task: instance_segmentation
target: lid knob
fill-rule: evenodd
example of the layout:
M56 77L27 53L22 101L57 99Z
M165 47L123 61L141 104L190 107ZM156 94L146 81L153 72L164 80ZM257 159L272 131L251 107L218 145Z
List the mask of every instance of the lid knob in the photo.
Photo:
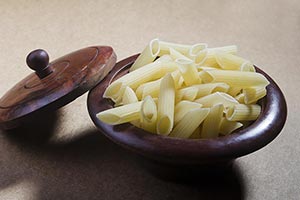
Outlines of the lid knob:
M39 49L37 49L28 54L26 61L27 65L32 69L36 71L36 73L40 79L41 79L52 73L52 71L48 64L49 64L49 58L48 54L45 50Z

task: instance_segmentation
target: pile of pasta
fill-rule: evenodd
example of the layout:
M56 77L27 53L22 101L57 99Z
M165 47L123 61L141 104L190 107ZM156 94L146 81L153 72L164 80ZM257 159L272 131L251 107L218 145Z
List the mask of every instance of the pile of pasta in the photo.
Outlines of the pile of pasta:
M257 119L261 111L261 106L255 103L266 95L266 86L270 83L263 75L255 72L255 68L251 62L237 55L237 46L234 45L214 48L208 48L206 43L200 43L193 45L184 45L166 42L154 38L145 48L130 68L128 73L110 84L105 91L103 97L114 101L116 107L98 113L97 117L104 122L113 125L131 122L130 123L151 133L182 138L213 138L231 133L245 124Z

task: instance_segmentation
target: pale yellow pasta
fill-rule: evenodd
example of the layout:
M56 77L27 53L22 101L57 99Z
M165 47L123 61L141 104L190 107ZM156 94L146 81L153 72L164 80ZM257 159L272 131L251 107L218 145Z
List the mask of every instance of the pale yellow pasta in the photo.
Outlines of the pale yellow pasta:
M215 93L205 96L194 101L203 105L203 107L211 107L217 104L222 104L226 107L233 105L239 104L238 103L238 101L236 99L229 95L225 93L221 92L215 92Z
M213 67L203 66L197 66L197 68L200 74L201 71L214 70L220 70L220 68Z
M243 58L236 55L235 55L221 51L217 51L215 54L215 57L218 64L222 69L228 70L232 70L249 71L253 71L254 68L252 63L249 61Z
M241 94L237 95L235 98L239 103L244 104L245 100L244 102L245 96L242 92Z
M212 48L207 48L207 57L204 63L202 63L202 65L212 67L219 67L219 66L216 60L215 55L216 52L221 51L232 54L236 54L237 52L237 46L235 45L232 45L228 46Z
M150 132L155 133L156 131L157 113L157 108L156 104L151 96L147 96L143 101L142 105L141 106L141 128Z
M186 45L174 43L162 41L159 41L160 50L159 55L160 56L165 54L169 54L170 52L170 48L171 48L181 53L182 54L187 55L189 52L192 46L193 45Z
M181 100L188 100L193 101L197 98L198 98L211 94L215 92L222 92L226 93L228 91L229 87L227 84L223 83L210 83L206 84L199 84L184 88L181 89L176 92L176 100L177 102Z
M158 116L157 127L156 129L158 134L167 135L170 133L173 127L174 121L174 114L175 94L175 87L173 78L170 74L166 74L161 81L160 90L158 101Z
M130 87L134 90L140 85L149 81L151 81L160 78L166 74L166 73L174 71L178 69L178 64L172 61L173 62L154 62L146 65L134 71L123 76L115 81L110 85L108 87L105 91L103 96L106 98L110 98L114 100L115 100L120 96L122 96L124 91L127 85L128 86Z
M224 135L228 135L232 133L234 131L242 127L243 125L242 123L234 121L230 121L223 117L221 121L220 132L220 134Z
M262 74L254 72L235 71L231 70L212 70L210 71L201 71L203 72L200 76L204 83L217 82L222 82L226 83L231 86L235 86L243 88L260 86L263 87L269 84L269 82Z
M135 93L131 88L127 86L125 89L122 100L122 103L123 105L132 103L137 102L138 102L138 99Z
M129 122L140 119L141 102L136 102L134 103L133 103L125 105L118 107L112 108L104 111L97 114L98 119L108 124L115 125Z
M237 86L231 86L227 92L228 94L234 97L241 93L242 89L241 87Z
M212 107L211 107L210 111L208 115L205 119L202 126L201 134L201 138L213 138L218 137L220 130L221 122L223 114L224 108L225 107L221 104L217 104Z
M159 39L154 39L150 41L149 45L146 46L146 47L141 53L138 57L133 64L130 69L130 73L131 72L141 67L154 61L158 55L160 51Z
M176 92L175 101L177 103L181 101L182 100L194 101L196 99L198 91L198 89L192 86L190 87L181 89Z
M157 80L145 83L141 85L137 88L136 93L139 99L143 99L148 95L152 96L154 98L158 97L159 93L159 90L162 78ZM180 88L183 83L183 78L181 77L181 73L177 70L171 73L171 74L174 80L175 88L175 89Z
M162 62L168 62L173 61L172 57L169 55L166 54L161 56L155 61Z
M183 118L186 113L193 109L197 108L201 108L202 106L201 104L189 101L184 100L182 101L181 101L175 105L175 109L174 124L176 124Z
M265 87L249 87L251 88L247 88L243 89L243 93L245 97L244 99L245 103L246 104L251 104L255 102L264 97L267 93L267 91Z
M256 104L248 105L242 104L238 104L229 107L226 112L226 119L230 121L249 121L256 120L258 117L261 111L261 106Z
M170 55L173 60L180 59L188 60L192 62L192 59L191 59L184 55L172 48L170 48Z
M193 45L192 45L189 50L188 53L188 55L186 55L190 58L194 58L198 56L200 52L201 53L204 50L206 50L208 45L205 43L198 43Z
M184 80L185 85L188 86L201 83L201 80L198 74L197 68L193 62L194 61L179 58L178 60L177 58L175 62L178 63L180 72L181 72L182 76Z
M209 112L210 109L208 108L196 108L191 110L187 113L184 116L174 128L170 134L170 136L182 138L189 138L197 128L203 121L207 116Z

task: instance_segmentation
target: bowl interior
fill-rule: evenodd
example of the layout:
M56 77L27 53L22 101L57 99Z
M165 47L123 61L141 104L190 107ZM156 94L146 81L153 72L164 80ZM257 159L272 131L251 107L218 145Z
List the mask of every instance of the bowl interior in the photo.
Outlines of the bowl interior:
M248 154L257 150L268 144L279 134L283 127L286 120L287 112L287 108L285 99L280 89L274 81L267 74L257 67L256 71L262 74L271 82L267 87L267 94L260 102L262 107L262 111L258 119L249 126L239 130L227 136L210 139L183 139L151 134L128 123L114 126L103 123L95 115L102 111L113 107L111 101L102 97L105 90L110 83L115 79L126 74L138 55L138 54L127 58L117 63L113 70L108 74L106 78L90 91L88 98L88 108L90 116L94 123L100 130L105 135L113 141L118 144L137 153L158 161L162 161L170 163L202 163L221 162L239 157Z

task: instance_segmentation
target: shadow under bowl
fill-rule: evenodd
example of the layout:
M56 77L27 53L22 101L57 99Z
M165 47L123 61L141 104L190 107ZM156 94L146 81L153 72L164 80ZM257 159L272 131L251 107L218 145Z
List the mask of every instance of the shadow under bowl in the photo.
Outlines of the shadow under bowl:
M267 87L267 95L259 101L262 107L262 111L257 120L247 127L239 130L227 136L210 139L184 139L152 134L136 127L128 123L120 125L109 125L102 122L96 117L97 113L113 107L112 102L108 99L103 98L103 94L108 85L114 80L126 74L138 55L138 54L127 58L117 63L113 69L106 78L90 91L88 97L88 108L90 116L97 128L106 136L114 142L142 156L151 160L157 166L161 165L165 170L168 165L179 169L186 168L186 171L193 171L192 169L199 171L199 168L216 170L221 169L225 166L230 166L231 161L237 158L253 152L263 147L272 141L280 132L285 124L287 113L287 107L285 99L280 89L274 81L267 74L256 66L256 71L262 74L268 79L270 83ZM191 168L189 166L197 166Z

